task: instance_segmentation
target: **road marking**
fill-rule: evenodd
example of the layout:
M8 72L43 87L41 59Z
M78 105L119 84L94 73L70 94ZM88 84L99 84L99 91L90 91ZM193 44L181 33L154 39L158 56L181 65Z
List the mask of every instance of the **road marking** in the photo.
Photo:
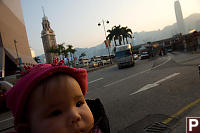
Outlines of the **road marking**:
M187 105L181 109L176 113L174 114L170 117L162 122L162 123L167 124L173 120L174 119L181 115L182 113L191 108L197 104L200 103L200 98L191 103Z
M153 69L157 68L165 64L171 60L171 57L168 57L168 60L157 66L146 70L138 73L134 74L122 79L115 81L104 86L102 87L107 87L118 83L123 82L123 81L134 77L144 73L152 70Z
M168 59L164 62L159 65L152 68L153 69L155 69L165 64L171 60L171 58L172 57L168 56Z
M88 84L90 84L103 79L102 76L101 78L88 82Z
M152 69L148 69L148 70L143 71L129 76L125 78L115 81L104 86L105 87L106 87L119 83L123 81L134 77L140 74L142 74L151 70Z
M12 117L5 119L0 121L0 123L11 120L12 119L14 118Z
M161 83L167 80L176 76L180 74L181 73L175 73L173 74L172 74L156 82L152 84L148 84L143 87L137 91L133 93L129 94L132 95L145 91L160 85L160 83Z
M161 83L167 80L176 76L180 74L181 73L176 73L172 74L154 83L157 84Z

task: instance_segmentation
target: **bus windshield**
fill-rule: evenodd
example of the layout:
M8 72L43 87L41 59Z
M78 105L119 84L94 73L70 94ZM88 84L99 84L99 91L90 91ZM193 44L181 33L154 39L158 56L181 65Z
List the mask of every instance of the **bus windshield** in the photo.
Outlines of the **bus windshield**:
M116 56L117 58L124 57L132 55L131 54L130 50L125 50L127 51L120 51L116 52Z

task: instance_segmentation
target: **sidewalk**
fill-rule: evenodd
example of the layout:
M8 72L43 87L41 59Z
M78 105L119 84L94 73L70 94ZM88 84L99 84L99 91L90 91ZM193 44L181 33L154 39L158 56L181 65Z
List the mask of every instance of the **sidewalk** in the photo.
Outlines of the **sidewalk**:
M180 52L174 51L176 52L168 53L176 63L181 64L191 64L196 65L198 62L196 61L195 60L196 64L193 63L195 62L189 62L195 59L200 59L200 54L196 54L188 53ZM200 60L199 63L200 65Z
M172 131L169 133L186 133L186 117L200 117L200 103L198 103L186 111L186 114L181 117L177 122L176 124L171 127ZM186 65L192 65L194 66L200 64L200 54L185 53L179 52L174 52L169 54L171 55L171 56L174 61L179 64Z
M182 118L172 127L172 131L169 133L186 133L186 117L200 117L200 104L197 104L187 115Z

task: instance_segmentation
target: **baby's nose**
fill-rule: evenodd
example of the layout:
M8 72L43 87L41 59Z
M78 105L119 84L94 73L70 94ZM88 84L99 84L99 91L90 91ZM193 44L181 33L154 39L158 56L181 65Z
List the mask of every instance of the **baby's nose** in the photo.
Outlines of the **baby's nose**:
M81 120L81 116L77 109L72 109L70 113L70 122L71 124L75 124Z

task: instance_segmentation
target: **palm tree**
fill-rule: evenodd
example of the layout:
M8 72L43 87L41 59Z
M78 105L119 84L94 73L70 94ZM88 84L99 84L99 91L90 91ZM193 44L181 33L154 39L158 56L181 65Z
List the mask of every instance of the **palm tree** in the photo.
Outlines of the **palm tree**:
M63 55L63 52L65 49L64 45L63 47L64 43L60 44L59 44L51 46L48 50L49 53L53 53L54 55L55 57L55 55L60 57L60 55ZM59 59L60 59L60 58L59 57Z
M84 51L82 54L81 52L81 56L80 54L79 58L87 56L86 55Z
M67 45L68 49L67 47L69 54L70 52L71 62L72 60L72 53L73 49L72 51L73 47L72 45Z
M119 42L119 45L121 45L122 38L122 34L121 25L117 26L114 26L115 32L115 38L117 38Z
M72 52L71 50L73 57L74 59L74 55L77 50L76 49L72 49Z
M57 46L55 45L51 46L47 49L47 52L52 54L53 55L53 59L52 60L57 56L57 51L58 53L57 48Z
M64 57L67 58L67 65L69 65L69 53L68 49L65 49L63 52Z
M132 32L132 30L130 29L126 26L127 27L122 27L122 33L123 39L126 38L126 39L127 45L128 43L128 39L127 38L132 38L132 34L131 36ZM125 44L125 43L124 42L124 44Z
M61 44L58 44L57 47L57 52L59 56L62 55L65 49L64 45L63 47L64 43Z
M74 55L77 50L76 49L72 49L71 52L73 56L73 63L75 66L75 60Z
M105 38L111 41L114 40L115 44L116 47L116 40L120 41L119 42L119 45L121 45L122 36L122 32L121 27L122 29L121 25L117 26L113 26L112 29L107 31L108 32L109 32L108 36Z
M111 30L107 30L107 32L109 32L108 36L105 38L111 41L114 40L115 47L116 45L115 32L114 28L113 26Z

